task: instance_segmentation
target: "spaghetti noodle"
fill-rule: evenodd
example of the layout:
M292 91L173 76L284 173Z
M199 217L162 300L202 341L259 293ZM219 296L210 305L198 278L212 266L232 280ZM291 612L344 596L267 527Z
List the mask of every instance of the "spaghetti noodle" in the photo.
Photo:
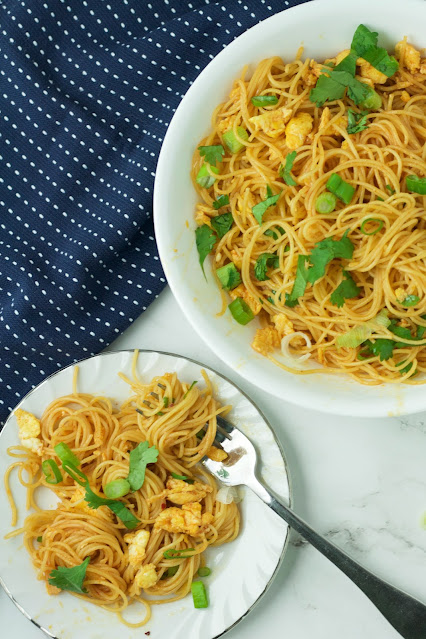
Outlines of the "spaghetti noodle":
M221 283L235 302L230 308L235 319L244 324L257 315L261 326L257 331L252 347L285 369L300 375L321 372L345 373L364 385L391 382L424 383L426 378L415 375L426 371L426 157L426 61L418 50L404 40L395 47L400 68L389 78L359 56L356 62L356 88L373 89L374 111L358 106L347 96L318 103L311 92L345 60L349 66L349 50L322 64L310 59L302 61L300 52L292 63L275 57L261 61L251 75L246 67L235 82L228 99L214 110L212 120L213 128L194 155L191 175L202 202L196 208L197 231L206 230L204 245L213 252L214 268L228 267L226 271L216 271ZM355 332L370 322L372 326L362 341L343 338ZM294 362L301 354L311 358L303 369ZM276 356L285 337L284 360ZM217 150L209 165L206 149ZM346 253L335 255L344 238ZM229 295L224 293L222 313L226 310ZM387 321L373 323L380 313ZM319 276L314 276L315 257ZM317 265L323 260L323 273Z
M200 390L195 383L190 386L178 379L176 373L165 374L145 383L138 379L135 368L136 353L132 380L120 375L131 387L131 395L119 408L111 399L78 392L75 384L72 394L54 400L46 409L40 421L25 411L17 412L22 444L8 451L20 460L12 464L5 478L6 488L13 510L13 526L18 518L9 483L10 471L18 465L20 482L27 486L27 506L35 511L26 518L23 528L8 535L23 533L24 543L40 579L45 580L50 595L60 592L51 578L53 570L78 566L89 557L84 582L85 592L73 592L76 596L118 613L125 624L137 627L147 622L151 614L151 606L181 599L187 595L198 570L205 565L203 553L207 547L220 545L234 540L239 533L239 512L235 502L224 504L216 499L217 487L214 479L197 464L204 455L227 455L212 446L216 432L216 416L229 412L230 406L223 406L214 398L211 383L204 372L205 389ZM138 523L131 531L105 504L95 509L89 507L84 490L64 470L74 454L78 460L77 477L86 476L92 495L101 500L110 483L130 476L131 454L144 441L159 453L157 461L147 465L142 487L117 500ZM60 467L59 450L66 451L62 457L63 480L53 486L42 471L42 462L52 460ZM36 492L41 485L52 489L58 498L58 506L52 510L43 510L37 505ZM122 613L133 600L146 605L146 617L135 625L123 620ZM36 436L36 422L40 423L41 435ZM24 470L31 476L31 481L24 480Z

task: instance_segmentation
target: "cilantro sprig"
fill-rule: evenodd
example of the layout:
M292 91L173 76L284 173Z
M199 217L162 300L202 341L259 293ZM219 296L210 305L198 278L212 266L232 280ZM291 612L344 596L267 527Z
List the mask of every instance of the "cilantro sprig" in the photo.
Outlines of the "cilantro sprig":
M129 472L127 479L130 485L131 490L135 491L140 489L144 482L145 476L146 466L151 463L155 463L157 461L159 452L155 446L150 447L148 442L144 441L139 443L130 453Z
M340 308L344 305L346 299L356 298L360 293L360 289L355 282L349 272L343 270L343 279L336 289L331 295L330 300L332 304Z
M224 147L221 145L210 145L208 146L202 146L198 147L199 153L200 151L200 156L204 157L206 162L212 166L216 166L216 162L222 162L222 157L225 153Z
M286 156L285 163L284 165L280 165L279 170L279 174L286 184L290 186L294 186L297 185L296 180L292 177L291 172L297 154L295 150Z
M87 594L87 589L83 587L83 584L86 574L87 567L90 561L90 557L87 557L81 564L73 567L68 567L58 566L58 568L51 571L48 580L49 584L63 590L74 592L81 594Z
M270 267L277 268L279 264L279 256L275 254L269 253L262 253L257 259L254 268L254 272L255 276L258 281L264 281L270 279L267 275L267 268Z
M354 134L362 131L368 128L367 119L368 111L362 111L358 113L348 108L347 114L348 118L348 122L347 131L349 135Z
M204 263L207 256L212 250L217 240L217 237L213 230L206 224L205 224L195 229L196 243L196 247L198 252L199 258L199 262L205 278Z
M252 207L252 211L253 215L261 226L263 220L263 216L269 207L274 206L277 202L281 194L281 190L277 195L272 195L272 192L268 186L267 193L268 197L264 200Z

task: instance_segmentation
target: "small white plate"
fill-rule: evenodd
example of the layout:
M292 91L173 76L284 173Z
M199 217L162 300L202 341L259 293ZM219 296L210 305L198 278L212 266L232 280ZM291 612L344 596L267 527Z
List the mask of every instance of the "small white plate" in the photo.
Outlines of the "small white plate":
M133 629L124 626L115 614L80 600L65 592L58 596L48 596L43 582L38 581L28 554L24 548L21 535L5 541L4 535L10 532L11 513L4 489L0 493L0 583L19 609L48 635L62 639L135 639L150 630L152 638L185 637L189 639L212 639L226 632L246 615L267 589L282 560L288 534L288 526L282 521L248 489L244 491L244 498L240 505L242 520L241 533L234 542L209 551L208 563L213 574L206 581L209 590L210 606L205 610L194 610L191 595L182 600L162 606L154 606L151 620L143 628ZM138 372L145 381L163 373L176 371L181 379L187 382L202 380L201 372L204 368L212 381L215 394L222 402L234 406L228 418L250 437L260 453L262 475L267 484L288 503L290 499L289 480L282 451L271 428L257 407L231 382L209 368L180 356L150 351L141 351L138 360ZM121 371L130 376L133 351L119 351L99 355L79 362L78 388L83 392L106 395L122 401L130 395L128 385L116 374ZM18 406L39 416L51 401L71 391L73 366L69 366L49 377L27 395ZM15 416L11 413L0 436L0 477L4 474L12 459L5 454L8 447L19 443ZM25 517L25 492L12 472L11 484L19 509L19 526ZM125 618L134 623L144 612L136 605L125 613Z

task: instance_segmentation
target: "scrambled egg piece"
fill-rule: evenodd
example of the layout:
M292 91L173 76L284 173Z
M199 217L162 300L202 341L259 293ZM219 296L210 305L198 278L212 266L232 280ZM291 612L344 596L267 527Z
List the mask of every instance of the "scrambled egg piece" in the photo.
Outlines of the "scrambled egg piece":
M256 116L251 117L249 120L254 126L256 132L261 130L270 137L275 138L285 133L285 125L289 120L293 110L283 107L282 108L266 112Z
M195 217L195 218L197 225L202 226L203 224L207 224L210 228L211 226L211 219L205 212L201 210L197 210Z
M406 91L404 89L401 94L401 98L402 100L405 104L408 103L411 98L410 94Z
M361 77L365 82L365 79L369 79L375 84L383 84L388 80L387 76L378 70L374 67L367 61L362 58L358 58L357 64L360 68L360 73Z
M281 313L273 316L272 319L276 329L281 337L288 335L294 332L294 328L293 324L289 318L285 314Z
M236 249L232 249L231 252L231 256L232 260L237 268L241 270L242 265L243 257Z
M310 114L301 112L290 120L286 126L285 133L286 131L286 146L292 150L296 150L305 143L306 138L312 130L313 126L313 119Z
M279 335L276 329L271 326L267 326L261 329L257 329L254 340L252 343L252 348L263 355L265 355L270 352L271 352L280 346L280 340Z
M181 505L189 503L198 502L205 498L208 493L212 492L212 489L209 485L198 482L190 484L182 480L180 480L169 477L169 478L166 484L166 490L161 493L161 497L165 498L169 501Z
M124 541L128 544L128 552L129 564L136 567L141 564L146 555L146 549L150 536L150 532L145 530L141 530L136 532L127 534L123 536Z
M346 129L347 127L347 116L339 116L333 123L327 132L327 134L333 136L333 135L337 136L341 134L337 127L340 127ZM329 107L325 107L322 112L319 124L318 131L320 132L326 128L330 121L330 111Z
M220 462L224 460L228 457L227 453L223 450L214 446L211 446L209 450L207 451L206 455L212 460L218 462Z
M239 116L236 114L229 116L220 120L217 124L217 131L221 134L222 134L233 128L236 120Z
M326 127L330 120L330 111L329 107L325 107L322 112L319 124L319 128L317 129L320 131Z
M95 509L90 508L84 499L85 491L83 487L77 487L69 500L66 498L61 501L58 506L58 509L68 511L77 508L86 513L93 516L97 517L106 516L110 519L112 519L113 514L108 508L102 507Z
M397 300L397 301L401 302L405 299L407 295L405 290L401 287L400 287L395 290L395 296Z
M420 70L421 63L421 59L420 52L411 45L404 41L401 41L396 44L395 48L395 52L399 60L403 54L402 66L405 66L411 73L415 73Z
M325 65L320 64L314 60L311 60L309 64L302 73L302 77L305 83L309 86L314 86L318 79L321 74L322 69Z
M205 532L213 519L213 515L210 513L201 514L201 503L186 503L181 508L173 507L163 510L158 516L154 524L154 529L162 529L168 532L184 533L193 536L198 536Z
M420 69L420 73L422 74L426 74L426 58L421 60Z
M139 588L149 588L155 585L159 578L156 572L155 568L155 564L151 563L143 566L139 569L135 576L134 580L134 584Z
M62 591L61 589L56 587L57 586L51 585L47 580L46 583L46 590L49 595L56 595L61 593Z
M229 292L232 299L236 299L238 297L242 298L248 305L254 314L256 315L261 311L262 307L261 303L253 296L243 284L241 284Z
M42 456L42 449L43 447L42 442L38 436L40 435L41 429L40 421L32 414L22 409L17 409L15 412L19 430L19 437L23 446L27 448L38 455Z

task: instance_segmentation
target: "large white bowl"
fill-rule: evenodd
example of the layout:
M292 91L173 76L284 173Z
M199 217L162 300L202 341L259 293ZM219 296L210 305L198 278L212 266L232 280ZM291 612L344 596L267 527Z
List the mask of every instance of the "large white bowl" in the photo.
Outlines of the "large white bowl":
M425 46L426 2L419 0L358 0L352 3L341 0L317 0L279 13L258 24L240 36L228 46L205 68L184 97L170 125L159 157L154 194L154 219L159 252L168 282L181 308L199 335L222 360L246 379L269 393L299 405L335 414L370 417L412 413L426 410L426 387L392 384L368 387L357 383L344 376L318 374L301 376L285 372L257 353L250 346L256 327L254 322L245 327L238 325L227 312L221 318L216 315L221 306L220 295L211 273L210 257L206 261L207 283L199 267L194 234L194 209L197 199L190 178L191 158L197 143L209 131L211 114L216 105L226 97L244 65L249 63L254 67L261 59L275 55L291 61L301 43L305 47L304 55L322 60L348 47L356 27L362 22L378 31L382 45L390 48L405 35L417 46Z

